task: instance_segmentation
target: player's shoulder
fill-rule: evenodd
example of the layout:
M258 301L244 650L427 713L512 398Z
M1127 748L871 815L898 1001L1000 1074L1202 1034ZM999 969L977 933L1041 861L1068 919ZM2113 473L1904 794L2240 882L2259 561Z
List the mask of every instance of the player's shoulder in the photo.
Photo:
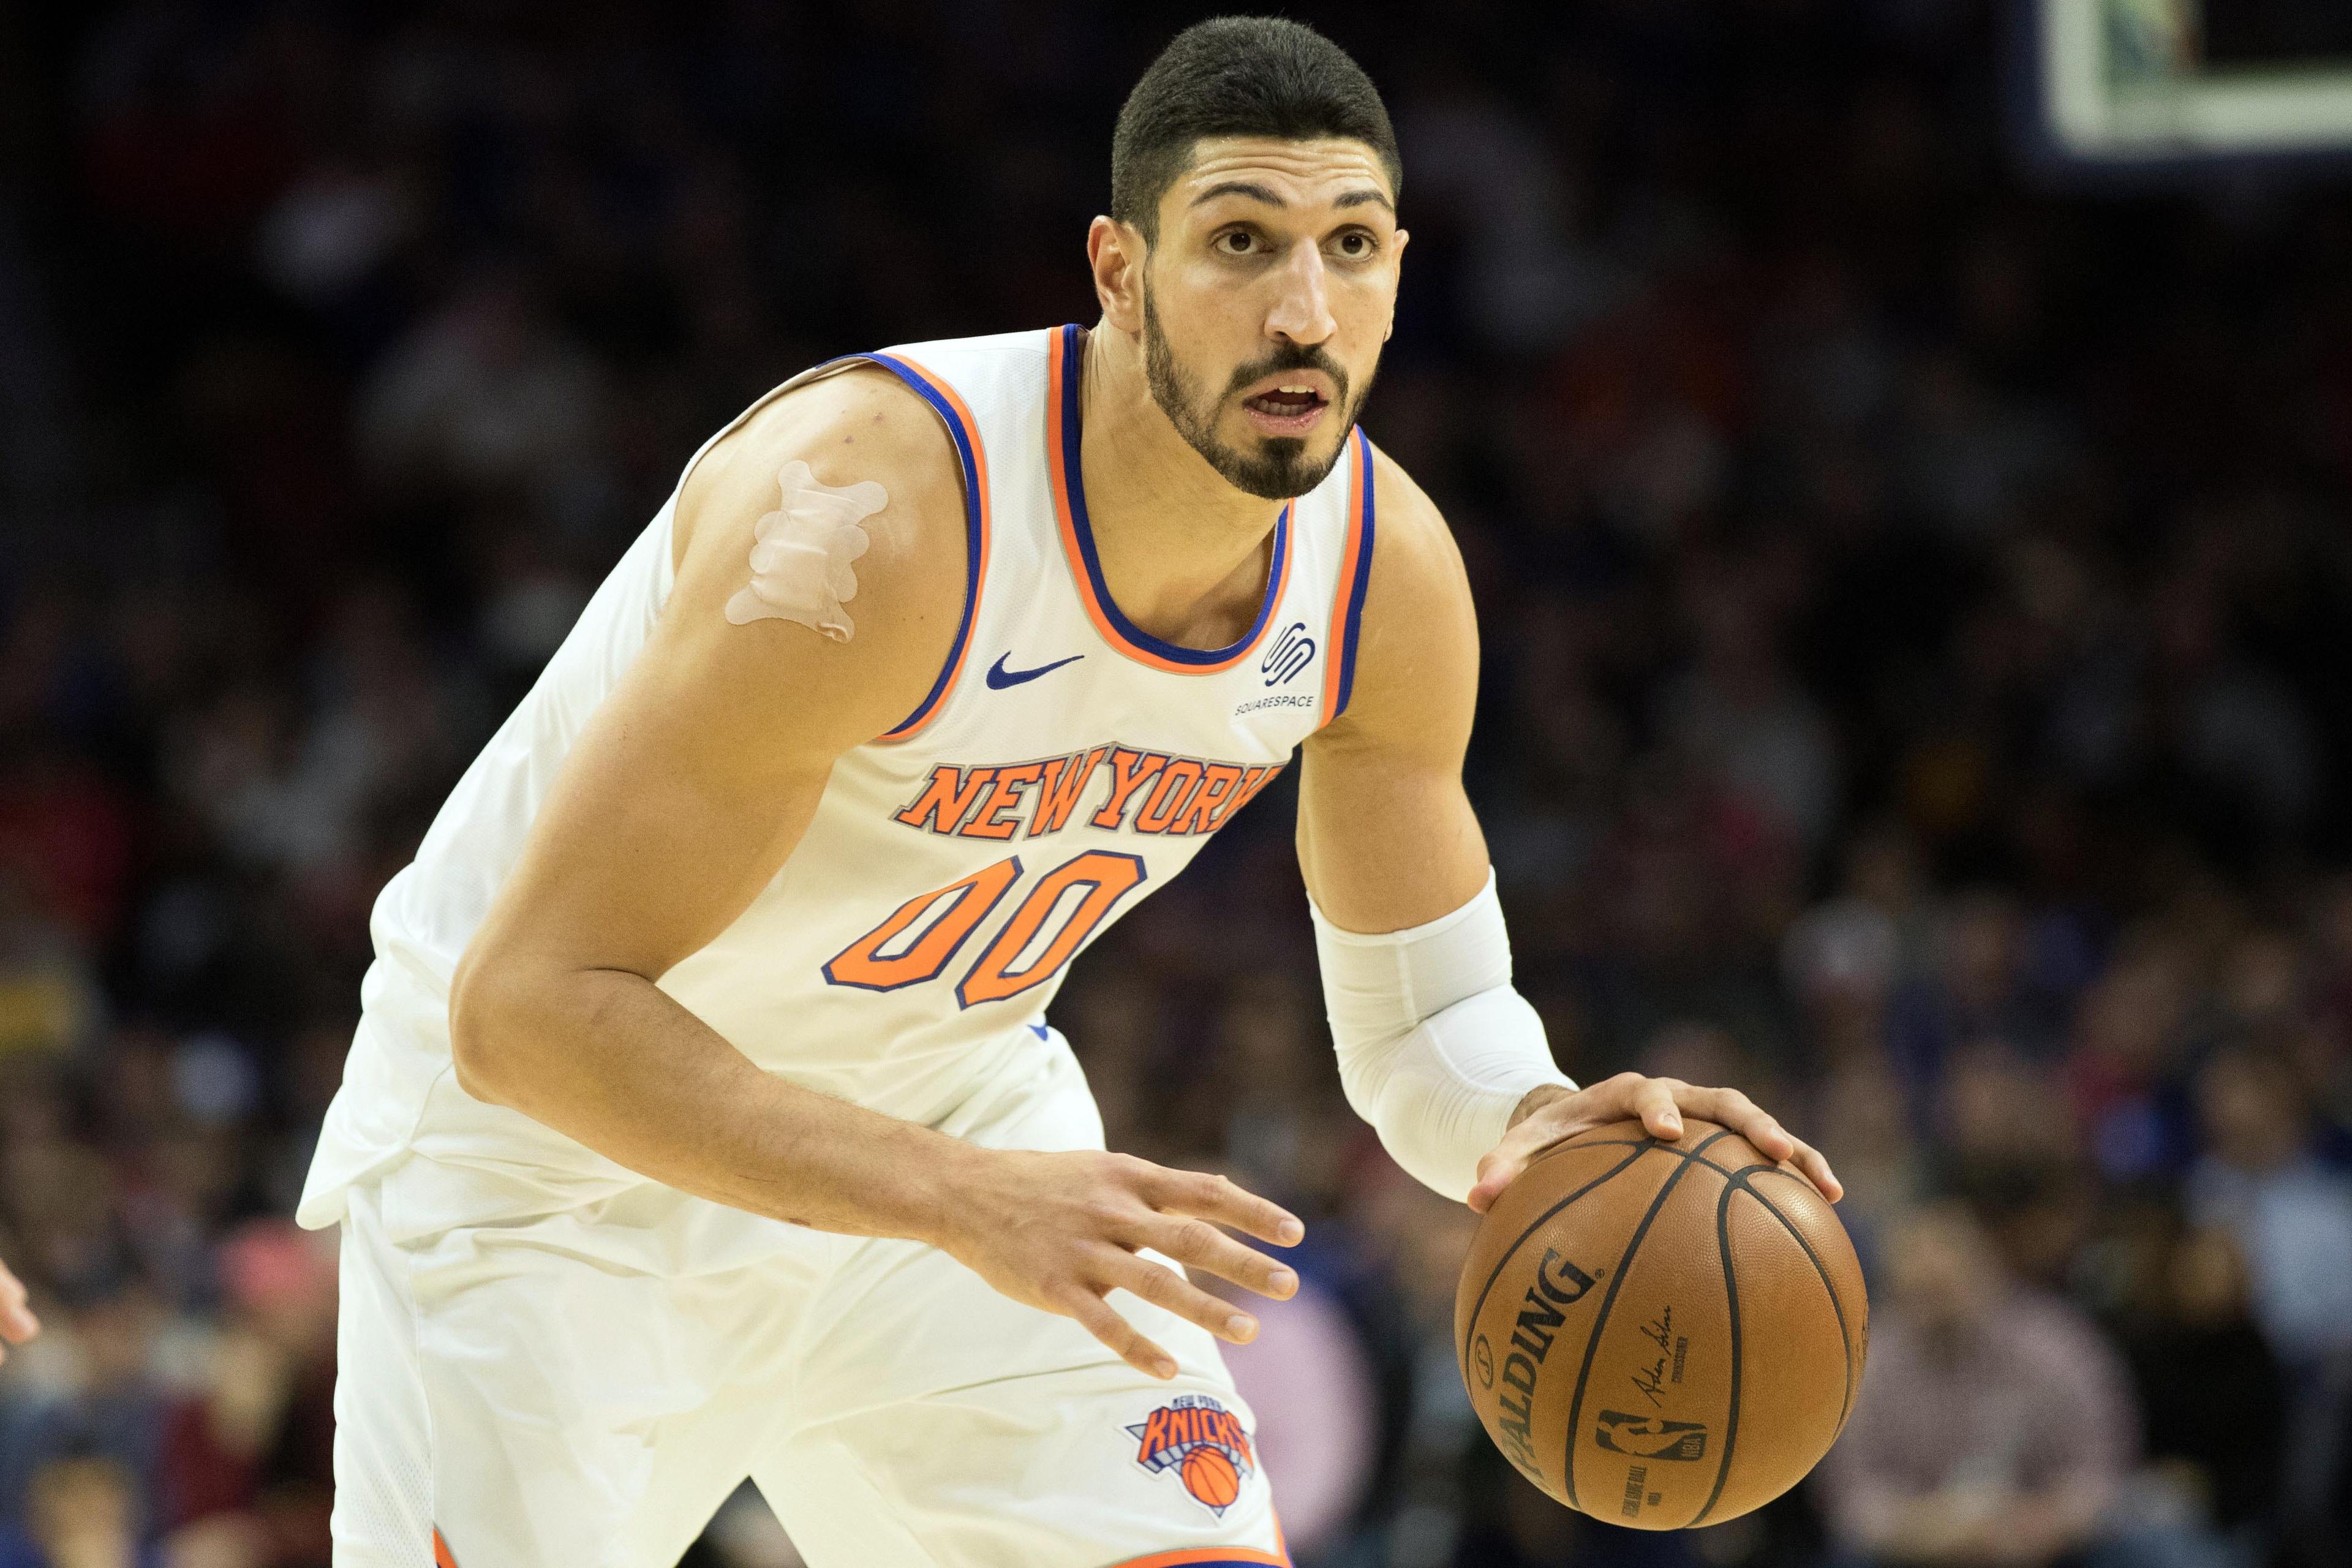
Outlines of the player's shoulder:
M870 547L857 570L880 579L926 564L956 569L921 573L961 586L965 500L958 451L935 409L898 376L878 364L862 363L772 395L714 443L688 477L679 498L680 543L690 553L706 530L740 522L775 507L780 473L793 461L807 463L816 483L839 489L868 482L883 486L888 503L863 524Z
M1463 558L1440 508L1402 466L1374 447L1372 553L1357 642L1356 674L1348 708L1322 734L1326 747L1342 747L1402 735L1415 744L1438 743L1465 726L1477 679L1477 627Z
M763 723L790 703L797 717L810 692L824 692L820 727L854 742L879 734L915 708L951 653L970 587L961 465L935 409L887 369L858 364L772 395L709 447L682 484L673 521L677 571L655 653L774 699L751 702L744 710ZM759 555L777 519L807 508L815 496L830 561ZM778 604L803 591L817 610L765 612L752 598L768 597L754 581L771 571ZM814 572L815 580L798 585L782 578Z
M1441 510L1400 463L1376 447L1372 448L1373 501L1372 560L1366 592L1364 614L1368 640L1398 622L1444 635L1451 631L1475 643L1468 580L1460 550Z
M1468 584L1460 550L1440 508L1398 461L1376 446L1371 447L1374 504L1373 558L1367 600L1368 615L1384 604L1418 604L1425 607L1433 602L1468 602Z

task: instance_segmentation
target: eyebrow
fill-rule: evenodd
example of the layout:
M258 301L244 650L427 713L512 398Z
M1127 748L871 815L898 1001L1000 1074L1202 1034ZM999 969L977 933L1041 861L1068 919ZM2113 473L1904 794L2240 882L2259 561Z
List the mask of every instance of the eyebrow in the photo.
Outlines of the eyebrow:
M1202 191L1189 205L1197 205L1223 195L1242 195L1281 209L1289 205L1276 192L1264 184L1246 181L1232 180L1218 183ZM1376 203L1394 213L1394 205L1386 195L1374 188L1360 188L1342 194L1332 203L1335 207L1344 208Z
M1277 207L1284 207L1288 205L1272 189L1263 184L1242 181L1224 181L1210 186L1193 198L1190 205L1197 205L1222 195L1235 195L1246 196Z

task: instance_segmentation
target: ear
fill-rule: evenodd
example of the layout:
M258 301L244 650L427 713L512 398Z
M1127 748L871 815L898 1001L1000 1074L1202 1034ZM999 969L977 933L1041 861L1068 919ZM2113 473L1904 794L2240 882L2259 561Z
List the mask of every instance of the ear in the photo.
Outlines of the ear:
M1139 336L1144 327L1143 284L1148 246L1138 228L1108 216L1098 216L1092 220L1087 237L1088 258L1097 298L1108 326L1131 336Z
M1400 228L1394 234L1391 243L1391 267L1401 268L1402 253L1411 237L1409 231ZM1382 342L1390 341L1393 336L1395 302L1393 294L1391 302L1388 323L1382 334Z

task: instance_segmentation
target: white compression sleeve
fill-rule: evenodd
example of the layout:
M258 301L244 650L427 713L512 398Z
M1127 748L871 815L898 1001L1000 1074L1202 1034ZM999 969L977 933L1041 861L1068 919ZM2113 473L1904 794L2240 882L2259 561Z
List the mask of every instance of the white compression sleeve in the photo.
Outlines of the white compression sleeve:
M1445 1196L1462 1201L1475 1184L1477 1162L1503 1138L1511 1111L1531 1089L1547 1084L1574 1087L1555 1065L1538 1016L1513 988L1507 937L1491 869L1485 889L1465 906L1424 925L1388 934L1356 934L1335 926L1311 903L1328 1013L1345 1093L1353 1110L1376 1129L1385 1148L1408 1173Z

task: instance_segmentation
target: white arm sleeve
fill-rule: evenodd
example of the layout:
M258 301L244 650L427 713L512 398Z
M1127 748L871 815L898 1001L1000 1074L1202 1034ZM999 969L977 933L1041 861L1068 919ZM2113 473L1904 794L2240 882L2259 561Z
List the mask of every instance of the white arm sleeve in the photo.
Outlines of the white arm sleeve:
M1425 925L1388 934L1360 934L1337 928L1311 903L1328 1017L1345 1093L1352 1108L1377 1131L1385 1148L1408 1173L1444 1195L1461 1202L1475 1184L1477 1162L1503 1138L1511 1111L1531 1089L1547 1084L1574 1088L1552 1059L1540 1018L1512 986L1508 942L1491 868L1486 887L1471 902Z

